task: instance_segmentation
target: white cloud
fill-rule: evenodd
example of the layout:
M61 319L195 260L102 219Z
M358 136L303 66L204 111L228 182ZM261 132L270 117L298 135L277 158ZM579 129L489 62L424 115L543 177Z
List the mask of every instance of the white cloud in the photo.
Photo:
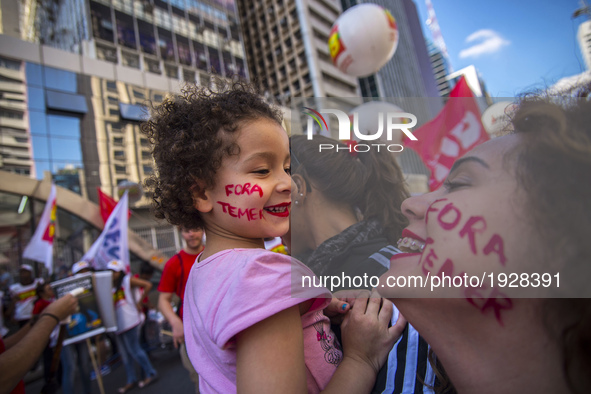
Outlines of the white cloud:
M503 47L509 45L510 41L503 39L498 32L488 29L482 29L473 33L466 38L466 42L468 43L476 41L481 41L466 49L460 51L459 56L461 58L476 57L486 54L490 54L498 51Z

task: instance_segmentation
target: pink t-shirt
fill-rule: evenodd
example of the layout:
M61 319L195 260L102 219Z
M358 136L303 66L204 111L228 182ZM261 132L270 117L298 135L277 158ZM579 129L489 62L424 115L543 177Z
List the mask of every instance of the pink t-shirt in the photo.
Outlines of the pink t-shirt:
M310 299L316 299L309 311L301 316L304 339L304 351L307 374L308 393L317 393L326 387L342 358L342 353L331 329L329 320L322 311L330 301L331 295L326 288L301 288L302 275L313 277L314 273L300 262L288 256L259 249L233 249L220 252L199 263L193 265L186 287L184 321L186 346L189 357L200 378L199 388L202 393L236 393L236 347L234 337L243 330L281 311Z

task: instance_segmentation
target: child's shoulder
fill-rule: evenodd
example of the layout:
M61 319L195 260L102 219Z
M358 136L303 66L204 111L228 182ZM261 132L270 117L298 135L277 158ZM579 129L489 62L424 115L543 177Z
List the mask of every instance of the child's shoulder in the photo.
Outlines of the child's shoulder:
M207 262L213 260L225 259L230 258L234 259L247 260L259 258L264 259L273 259L290 260L292 257L285 255L267 250L262 248L234 248L232 249L226 249L218 252L207 258L202 262Z

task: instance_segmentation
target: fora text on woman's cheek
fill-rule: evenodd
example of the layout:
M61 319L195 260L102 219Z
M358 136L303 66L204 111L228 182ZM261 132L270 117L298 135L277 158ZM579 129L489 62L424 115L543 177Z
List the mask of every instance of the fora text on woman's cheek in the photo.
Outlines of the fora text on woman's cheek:
M438 199L429 206L425 219L427 224L430 216L434 216L440 228L447 232L454 232L462 239L466 239L473 255L478 257L479 251L477 244L477 238L482 238L482 234L487 228L486 220L481 216L471 216L466 220L462 222L462 212L451 202L442 206L448 199ZM489 289L483 284L479 287L464 286L464 296L469 303L480 310L483 315L492 311L499 324L503 326L501 311L513 309L513 301L495 287ZM455 268L452 260L448 258L441 264L433 245L434 241L430 236L425 243L426 248L420 263L424 275L434 275L440 277L446 276L450 277L466 275L464 271L458 273L459 269ZM486 243L480 252L486 256L492 253L497 254L500 265L505 266L506 260L503 240L501 236L495 233L490 238L485 239ZM437 273L433 272L438 267Z

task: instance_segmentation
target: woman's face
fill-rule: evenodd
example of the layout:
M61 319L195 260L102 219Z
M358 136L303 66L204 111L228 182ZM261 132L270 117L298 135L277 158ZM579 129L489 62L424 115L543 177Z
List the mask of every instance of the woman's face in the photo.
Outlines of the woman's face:
M401 296L435 297L441 294L441 287L433 287L443 275L452 276L487 278L492 273L494 277L500 272L523 272L533 258L531 245L534 237L527 221L527 201L516 180L513 169L514 159L505 159L506 152L522 141L520 135L507 135L487 142L475 148L455 163L444 185L434 192L404 200L402 210L409 220L409 225L403 232L399 247L410 254L398 254L392 259L390 269L380 280L380 293L389 298L397 298ZM446 297L464 298L468 305L494 317L502 324L503 313L513 308L513 302L497 284L492 288L485 279L483 287L447 286ZM401 288L392 286L392 278L388 284L388 276L421 275L428 284L421 292L401 293Z

